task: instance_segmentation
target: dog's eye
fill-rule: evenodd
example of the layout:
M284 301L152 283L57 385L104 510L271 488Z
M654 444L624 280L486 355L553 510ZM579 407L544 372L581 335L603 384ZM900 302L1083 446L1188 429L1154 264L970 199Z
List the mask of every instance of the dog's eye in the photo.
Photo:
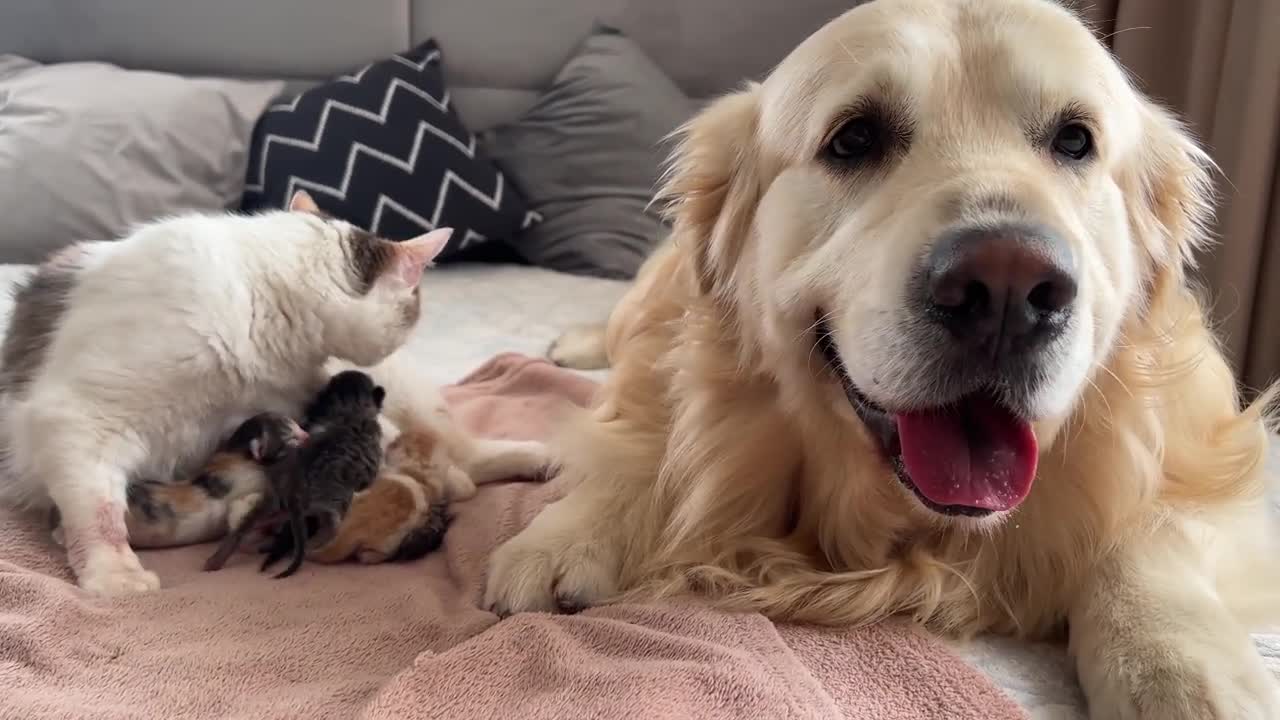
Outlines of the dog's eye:
M1081 160L1088 156L1093 150L1093 138L1088 128L1079 123L1069 123L1060 128L1057 132L1052 142L1053 151L1072 160Z
M834 158L846 161L860 159L866 157L874 152L880 139L879 129L875 122L868 118L853 118L845 123L830 140L827 149L829 154Z

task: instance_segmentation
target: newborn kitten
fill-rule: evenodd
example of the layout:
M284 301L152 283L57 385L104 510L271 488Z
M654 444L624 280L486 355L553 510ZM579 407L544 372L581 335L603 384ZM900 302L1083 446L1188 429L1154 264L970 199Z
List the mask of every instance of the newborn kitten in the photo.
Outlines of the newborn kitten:
M262 565L264 570L289 551L294 557L288 568L275 577L286 577L296 571L303 561L309 538L320 537L322 542L332 537L350 507L354 494L369 487L377 477L383 458L382 430L379 418L386 391L363 372L351 370L336 374L307 410L305 423L312 440L298 453L295 468L290 469L291 477L272 485L288 511L288 525L279 529Z
M335 375L307 409L305 425L310 437L304 446L283 461L268 469L268 490L242 522L236 524L205 566L206 570L219 570L247 533L271 518L283 515L262 566L264 570L287 553L293 552L293 561L277 578L292 575L302 564L309 535L330 538L346 513L356 492L370 486L378 474L382 458L382 430L379 417L385 393L367 374L357 371L345 371Z
M219 448L195 477L178 481L130 480L127 489L127 511L125 520L131 548L163 548L207 542L223 537L235 519L249 508L245 504L261 496L266 483L265 466L275 463L306 440L307 435L293 419L277 413L262 413L244 422ZM54 506L49 513L55 541L62 543L59 511Z
M355 495L349 509L331 540L308 552L308 559L322 563L339 563L353 558L366 564L417 559L440 547L450 520L447 511L448 503L432 501L426 489L413 478L393 470L386 470L380 474L371 486Z
M225 435L250 416L268 409L296 417L327 376L322 367L332 357L363 365L378 365L404 343L419 318L419 277L451 234L444 228L404 242L389 242L321 213L308 195L297 193L288 210L254 215L188 215L146 225L120 241L82 243L56 253L18 290L12 323L0 352L0 497L20 505L59 508L69 561L81 587L96 594L118 595L156 589L159 578L143 568L130 546L125 518L128 480L135 477L180 477L197 471Z

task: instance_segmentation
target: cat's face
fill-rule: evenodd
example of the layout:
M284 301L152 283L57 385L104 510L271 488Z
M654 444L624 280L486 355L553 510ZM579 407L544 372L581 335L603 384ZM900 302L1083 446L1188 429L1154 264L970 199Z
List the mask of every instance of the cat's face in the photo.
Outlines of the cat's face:
M402 345L416 325L420 312L419 284L424 270L444 247L452 232L449 228L438 229L409 240L394 242L381 238L348 223L324 215L306 193L298 192L293 199L289 210L315 215L314 221L323 223L321 245L312 255L332 282L333 290L325 294L316 310L324 324L325 343L335 356L362 366L375 365Z

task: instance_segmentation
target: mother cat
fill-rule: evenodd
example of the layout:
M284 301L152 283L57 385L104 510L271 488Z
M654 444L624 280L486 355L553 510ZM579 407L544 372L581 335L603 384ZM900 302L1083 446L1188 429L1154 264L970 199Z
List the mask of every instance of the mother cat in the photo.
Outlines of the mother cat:
M309 196L298 192L288 210L252 216L185 216L145 226L121 241L84 243L67 248L42 265L17 293L13 321L0 355L0 464L0 498L26 507L55 503L61 515L69 560L81 587L98 594L119 595L158 588L158 576L144 569L128 544L124 518L127 483L133 478L167 478L193 470L238 423L264 409L295 415L325 379L324 364L331 356L362 366L379 364L402 345L419 318L419 277L452 234L445 228L399 243L377 238L347 223L323 216Z

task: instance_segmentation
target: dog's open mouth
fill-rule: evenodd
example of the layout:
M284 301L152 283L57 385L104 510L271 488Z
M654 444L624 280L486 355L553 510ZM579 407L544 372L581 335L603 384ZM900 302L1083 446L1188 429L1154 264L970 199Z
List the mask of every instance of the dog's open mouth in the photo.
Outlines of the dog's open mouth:
M818 346L829 368L839 376L853 409L881 445L899 480L929 509L947 515L982 516L1015 508L1028 496L1036 473L1038 454L1037 441L1030 423L1001 405L989 392L977 391L943 407L892 413L874 403L856 387L846 370L829 328L821 321L816 325Z

